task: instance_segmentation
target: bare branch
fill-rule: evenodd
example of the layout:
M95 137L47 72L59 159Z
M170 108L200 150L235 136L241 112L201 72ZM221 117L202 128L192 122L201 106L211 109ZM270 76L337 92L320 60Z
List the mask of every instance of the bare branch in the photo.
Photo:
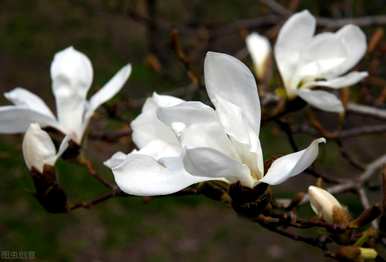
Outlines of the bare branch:
M351 113L353 113L361 115L368 116L383 120L386 120L386 110L380 109L373 107L362 105L357 104L353 103L348 103L347 107L347 111Z

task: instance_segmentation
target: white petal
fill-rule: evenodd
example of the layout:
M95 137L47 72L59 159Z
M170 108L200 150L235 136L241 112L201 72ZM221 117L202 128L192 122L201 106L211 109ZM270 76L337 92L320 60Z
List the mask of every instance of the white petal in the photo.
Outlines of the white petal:
M256 146L250 142L254 141L253 137L258 137L258 133L256 133L254 129L249 125L247 120L244 115L241 108L226 100L220 97L216 97L216 111L217 115L225 130L227 134L235 140L241 143L249 145L251 147Z
M154 92L152 97L155 104L159 107L169 107L177 105L183 102L184 102L184 100L173 96L165 95L158 95L158 94Z
M367 48L366 36L362 30L358 26L352 25L346 25L337 32L336 34L346 48L347 54L347 58L344 64L339 67L339 70L336 71L336 77L346 72L357 64L366 52Z
M44 101L41 98L27 90L23 88L18 87L8 92L4 93L4 96L10 101L17 106L29 108L42 114L44 114L51 117L51 118L55 118L55 117Z
M113 78L108 81L97 93L92 96L88 104L87 113L86 118L87 118L91 117L95 110L101 105L109 100L117 94L122 88L130 75L132 69L130 64L128 64L115 74Z
M150 156L139 154L129 154L123 162L112 168L115 180L119 188L126 193L132 195L142 196L165 195L177 192L195 183L205 181L208 179L201 177L195 177L184 171L180 158L166 159L163 166ZM116 161L116 159L105 163L109 166Z
M172 129L167 126L159 120L156 116L146 113L147 114L142 114L135 119L135 120L131 122L131 127L133 131L132 135L132 139L138 148L141 148L145 146L149 143L155 140L159 139L173 145L178 145L178 141L176 136Z
M266 71L267 67L267 63L271 54L271 46L269 40L265 37L257 33L252 33L247 36L246 41L247 48L251 56L257 72L258 77L261 78L263 77Z
M157 160L164 158L177 157L181 156L182 152L181 146L177 145L177 146L166 142L161 140L153 140L145 146L138 151L134 151L134 153L137 153L147 155L152 157Z
M157 111L157 115L160 120L164 123L170 127L178 134L182 132L186 128L194 124L205 124L209 123L218 122L217 116L214 110L210 107L200 102L184 102L175 106L159 108Z
M251 176L250 172L248 167L218 151L211 148L194 148L192 149L186 149L185 155L183 160L185 169L190 173L196 176L201 176L222 179L229 183L234 183L238 181L243 185L251 188L255 185L257 180Z
M299 74L301 78L309 78L313 79L318 78L324 78L330 75L335 75L336 70L344 63L346 59L348 54L346 49L341 40L335 34L329 33L323 33L314 37L308 44L301 53L301 60L297 70L296 70L295 74Z
M142 112L136 119L131 122L131 127L133 131L132 136L133 142L140 148L144 147L145 145L154 140L161 140L169 144L174 145L179 145L177 138L173 130L158 119L157 115L157 111L160 107L167 106L173 106L179 103L183 103L183 100L174 97L168 96L161 96L153 93L153 97L147 99L143 107Z
M205 75L205 82L208 94L218 113L223 115L221 121L225 120L227 113L221 112L223 108L218 108L218 100L221 99L226 101L240 108L243 119L253 130L256 136L259 136L261 114L260 107L259 96L258 96L256 83L253 75L247 67L239 60L231 56L220 53L208 52L205 59L204 69ZM237 127L235 126L223 125L230 132Z
M323 86L337 89L350 86L355 84L359 82L368 76L368 72L359 72L353 71L355 72L348 73L348 74L341 77L336 78L324 81L316 81L308 83L307 84L304 88L307 88L315 86Z
M111 169L118 167L121 163L122 165L126 159L127 155L122 152L117 152L109 159L104 162L104 165Z
M69 47L57 53L51 65L52 88L56 99L57 113L59 121L68 134L75 135L78 143L81 139L82 133L84 131L83 122L86 104L86 97L92 81L93 75L93 71L91 63L87 56L71 47Z
M31 123L39 123L42 127L50 126L55 128L61 131L61 129L56 120L49 116L27 108L15 106L5 106L0 108L0 133L6 133L10 134L15 133L22 133L26 131Z
M44 165L54 166L56 159L56 149L54 144L50 137L46 132L42 130L38 124L34 123L29 126L29 127L25 134L22 146L24 159L26 164L29 169L35 168L42 173Z
M329 112L334 112L339 113L344 111L343 105L342 104L340 100L333 94L329 93L325 91L317 90L313 91L305 89L301 89L298 91L298 95L304 100L312 106L313 106L321 110Z
M319 150L319 143L324 143L327 141L323 138L320 138L313 141L306 149L290 154L284 156L279 158L274 161L264 177L259 181L272 185L276 185L282 183L288 179L299 174L309 167L315 160L317 158Z
M188 149L194 149L192 148L202 147L211 148L215 150L219 151L231 158L240 161L236 153L233 148L231 143L224 130L220 123L216 122L204 124L195 124L190 126L184 130L180 138L182 146Z
M304 51L304 47L310 42L314 34L316 26L315 18L306 10L292 15L285 23L279 33L274 50L276 62L286 88L296 88L290 86L289 83L296 69L302 51Z

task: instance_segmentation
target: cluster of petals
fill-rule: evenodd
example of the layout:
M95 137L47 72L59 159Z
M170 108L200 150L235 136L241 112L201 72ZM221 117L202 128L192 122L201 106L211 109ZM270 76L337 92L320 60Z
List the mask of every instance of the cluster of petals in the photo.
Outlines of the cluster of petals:
M344 109L341 102L333 93L322 90L311 90L315 87L323 87L335 90L353 85L365 78L369 74L366 72L348 71L356 65L364 55L367 49L366 36L359 27L351 24L343 27L335 33L325 32L319 34L315 34L316 26L316 19L306 10L291 16L284 24L279 33L274 49L274 56L288 96L289 98L300 97L309 104L321 110L332 112L342 112ZM264 37L253 32L247 39L247 46L254 62L256 68L261 68L257 71L263 71L264 62L268 57L270 50L267 46L268 40Z
M131 72L131 64L125 66L95 94L87 101L87 93L91 86L93 78L93 69L89 58L85 55L72 47L69 47L56 54L51 65L52 90L55 97L57 114L57 118L52 112L46 104L41 98L27 90L19 87L5 93L5 97L15 105L0 107L0 133L24 133L31 123L37 123L43 127L52 127L67 135L75 142L80 144L84 133L90 119L97 108L110 99L122 89Z
M325 142L324 138L315 139L306 149L280 157L273 162L268 170L264 172L263 155L259 138L261 115L259 98L256 83L252 73L242 62L231 56L220 53L208 52L205 59L204 69L206 89L214 108L197 101L185 101L176 97L159 95L155 94L145 102L141 114L130 124L133 131L132 138L138 149L127 154L119 152L114 155L104 164L112 169L116 182L120 189L129 194L144 196L170 194L181 190L193 184L206 181L215 180L231 183L239 182L244 186L252 188L259 183L266 183L272 185L279 184L302 172L311 165L318 155L318 144Z

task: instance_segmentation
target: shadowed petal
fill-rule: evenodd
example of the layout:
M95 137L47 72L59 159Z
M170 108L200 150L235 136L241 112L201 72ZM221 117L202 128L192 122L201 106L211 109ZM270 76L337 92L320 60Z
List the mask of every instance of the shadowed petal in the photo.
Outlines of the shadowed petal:
M337 89L350 86L355 84L359 82L368 76L368 72L357 72L355 71L343 76L324 81L316 81L307 83L303 88L307 88L315 86L323 86L332 88Z
M340 100L333 94L329 93L325 91L317 90L313 91L305 89L302 89L298 91L298 95L304 100L312 106L313 106L321 110L329 112L334 112L339 113L344 111L343 105L342 104Z
M211 148L194 148L192 149L186 149L185 154L183 160L185 169L190 173L196 176L203 176L207 177L216 178L227 181L229 183L234 183L240 181L242 185L252 188L255 184L257 180L252 177L249 169L246 165L242 164L238 161L234 160L226 155L218 151Z
M33 110L27 108L15 106L5 106L0 108L0 133L6 133L10 134L15 133L22 133L26 131L31 123L39 123L42 127L50 126L62 131L57 121L53 118L49 116Z
M170 96L157 95L155 92L152 97L147 99L143 107L142 112L135 120L131 122L131 127L133 131L132 138L134 143L140 148L144 147L150 142L154 140L162 140L167 143L173 145L180 145L175 134L171 128L159 120L157 116L157 110L163 107L174 106L185 101L178 98Z

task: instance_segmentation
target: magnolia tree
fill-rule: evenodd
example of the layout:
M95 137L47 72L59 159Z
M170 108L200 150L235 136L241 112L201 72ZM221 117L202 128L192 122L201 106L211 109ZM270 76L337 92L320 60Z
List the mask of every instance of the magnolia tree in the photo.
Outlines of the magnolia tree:
M372 162L364 163L357 160L343 147L346 138L368 134L385 132L386 111L380 107L357 104L350 102L348 88L368 78L368 72L355 69L368 50L366 35L357 25L346 24L335 32L316 33L318 20L306 10L290 15L281 27L272 48L270 39L258 32L243 33L246 49L249 53L255 74L241 60L247 56L239 54L237 58L229 54L209 51L204 56L203 79L192 70L192 65L181 45L176 31L172 31L172 43L177 56L184 65L192 84L184 90L186 98L205 92L210 99L209 103L164 94L155 93L144 101L141 113L130 122L130 129L124 131L86 132L89 123L98 107L118 94L128 80L132 65L126 65L104 86L87 101L87 93L92 83L93 71L90 60L84 54L72 47L58 52L54 57L51 67L52 90L56 100L57 117L41 99L24 88L17 88L4 94L13 105L0 107L0 132L4 134L25 133L22 147L24 159L33 180L38 201L48 212L65 213L80 208L89 208L110 198L127 196L154 197L165 195L179 196L201 194L229 206L238 214L267 229L291 239L320 248L325 255L338 260L359 261L370 258L383 262L381 251L385 244L386 230L386 155L381 155ZM58 180L55 164L59 158L74 161L87 166L89 173L108 189L107 193L88 202L71 202ZM122 136L129 136L137 148L124 148L110 157L104 163L114 177L115 184L98 175L83 150L86 139L97 139L117 143ZM339 154L358 171L347 179L325 174L310 166L318 159L319 149L326 143L336 143ZM260 126L273 121L286 135L293 151L273 159L263 159L263 148L269 146L260 143ZM278 198L272 191L272 187L285 187L285 182L298 175L315 177L315 181L301 192L293 192L290 199ZM363 205L363 212L355 217L338 198L338 194L352 191ZM348 114L359 114L382 121L379 125L350 127L344 123ZM338 128L334 130L327 129L318 117L321 110L334 115ZM379 197L377 202L371 203L366 196L371 178L376 178ZM299 133L309 135L307 148L299 149L294 135ZM298 212L299 207L307 205L316 213L314 217L302 217ZM289 118L295 113L306 116L300 122ZM386 96L382 93L377 104L383 104ZM280 75L281 82L271 80L276 74ZM156 54L152 54L153 65L158 63Z

